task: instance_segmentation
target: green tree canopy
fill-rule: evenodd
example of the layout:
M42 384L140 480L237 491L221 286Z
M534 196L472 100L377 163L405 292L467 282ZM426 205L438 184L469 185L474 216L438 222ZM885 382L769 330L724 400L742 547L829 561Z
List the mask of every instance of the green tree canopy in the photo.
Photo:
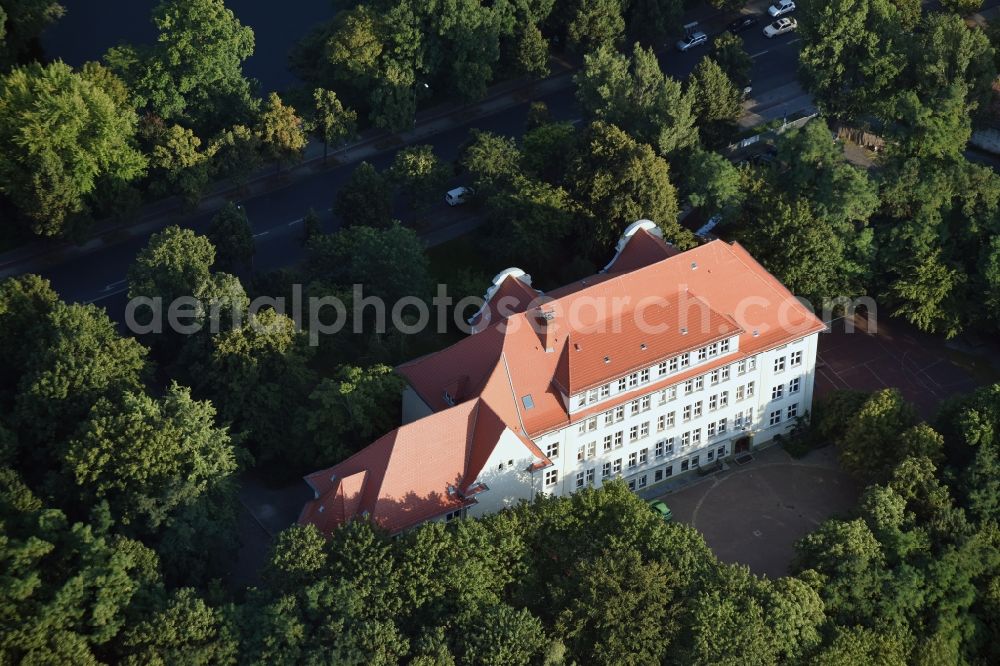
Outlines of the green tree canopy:
M302 119L296 113L294 108L283 103L277 93L271 92L267 98L259 120L259 130L262 146L268 156L278 164L279 170L282 165L294 162L300 158L308 142Z
M35 64L17 68L0 78L0 188L29 220L33 233L45 236L57 236L65 233L68 218L85 210L88 198L94 191L100 178L127 183L143 173L146 161L133 145L138 117L131 108L121 106L99 85L59 61L46 66Z
M207 238L216 249L215 266L221 270L233 272L240 268L246 268L252 260L255 250L252 231L244 209L229 201L213 218L207 233Z
M688 92L692 98L692 107L704 140L710 146L720 146L729 141L735 131L736 123L742 113L741 92L718 64L710 57L704 57L694 69L689 79Z
M398 151L388 173L389 180L404 193L416 215L423 214L436 202L442 198L447 182L451 176L451 168L433 153L433 147L429 145L413 145Z
M333 207L334 212L343 221L345 226L364 226L382 228L391 226L392 203L391 190L388 179L367 162L362 162L352 173L350 179L337 192Z
M329 144L342 142L354 136L357 130L357 113L343 105L335 92L317 87L313 92L313 101L314 105L312 125L316 134L324 143L324 162L327 158Z

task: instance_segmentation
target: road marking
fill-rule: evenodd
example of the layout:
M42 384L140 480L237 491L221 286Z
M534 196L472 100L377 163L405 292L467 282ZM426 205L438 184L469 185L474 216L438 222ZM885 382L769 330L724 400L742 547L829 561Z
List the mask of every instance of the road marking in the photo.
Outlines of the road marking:
M254 239L255 238L261 237L266 235L270 233L270 231L264 231L253 235Z
M109 291L120 285L126 284L127 279L123 279L109 284L104 287L103 290L105 292Z
M127 291L127 287L122 287L109 292L108 292L89 300L84 301L85 304L90 304L95 303L104 299L112 297ZM107 286L104 290L107 291Z
M293 226L295 225L303 222L304 218L300 218L287 223L287 226Z
M801 41L801 38L797 38L786 42L776 47L771 49L767 49L757 53L750 55L750 59L755 59L770 52Z

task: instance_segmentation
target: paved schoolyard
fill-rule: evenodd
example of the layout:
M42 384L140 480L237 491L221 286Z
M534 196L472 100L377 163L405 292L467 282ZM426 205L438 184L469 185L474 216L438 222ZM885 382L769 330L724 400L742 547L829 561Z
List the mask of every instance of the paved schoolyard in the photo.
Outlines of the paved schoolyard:
M817 363L816 394L819 398L835 389L853 389L871 391L889 387L899 388L905 398L916 406L919 414L925 419L932 417L938 403L945 398L971 390L984 381L975 377L970 369L957 364L958 355L949 352L941 338L922 333L901 322L880 317L875 334L868 333L862 317L855 317L856 327L854 333L846 332L843 319L833 323L831 333L820 333Z
M729 469L662 496L677 520L691 525L700 531L716 556L724 562L746 564L756 574L774 578L786 575L794 554L793 543L817 528L825 518L848 513L856 502L862 487L836 466L834 448L826 447L795 461L781 447L775 446L765 450L754 452L754 461L742 466L729 463Z

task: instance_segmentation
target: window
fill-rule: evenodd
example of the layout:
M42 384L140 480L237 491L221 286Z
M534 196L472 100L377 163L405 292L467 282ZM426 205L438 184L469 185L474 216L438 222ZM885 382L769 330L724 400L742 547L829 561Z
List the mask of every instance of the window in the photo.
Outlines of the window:
M690 431L684 432L681 436L681 450L686 449L690 444Z
M690 466L690 464L688 460L683 460L681 463L681 471L684 472L689 470Z
M620 448L623 443L623 431L617 431L614 435L614 444L615 448Z
M640 409L640 400L634 400L629 403L630 409L630 414L635 415L639 413Z
M546 486L553 486L557 484L558 480L558 470L546 470L544 477L544 482Z
M628 376L628 388L632 388L638 385L639 379L639 373L633 373Z
M579 488L584 486L585 480L585 475L583 471L581 471L576 473L576 487Z
M609 410L603 414L604 418L604 425L611 425L614 421L614 410Z
M666 413L667 427L674 427L675 423L675 418L676 412L674 411Z
M721 369L721 381L726 381L730 379L730 366L726 366Z
M687 354L683 354L679 357L680 361L680 367L683 368L689 367L690 363L690 355L688 352Z
M640 425L640 437L644 438L649 435L649 428L650 424L648 420Z
M743 416L742 412L738 412L734 416L733 422L735 430L741 428L743 424Z
M594 484L595 471L594 467L586 470L586 482L589 486Z
M646 411L650 409L651 401L651 396L645 396L640 399L640 407L641 411Z
M713 357L719 354L719 343L716 342L709 345L708 350L708 355Z
M797 417L798 403L787 406L787 418L792 419Z
M664 476L668 478L672 476L672 465L668 465L668 466L664 468Z
M700 459L700 455L696 455L691 458L691 463L692 467L698 467L699 465Z
M674 438L669 438L666 442L665 450L665 454L669 456L674 454Z
M737 374L741 375L746 373L747 369L747 364L746 360L742 360L737 363Z
M702 432L700 428L692 431L692 435L691 440L693 446L697 446L701 444L702 438Z
M774 360L774 372L780 372L784 371L785 367L785 357L781 356Z
M678 367L678 357L673 358L669 359L668 364L669 370L671 373L677 371Z
M702 416L702 405L703 405L702 401L697 401L694 405L694 412L693 416L696 418Z
M667 389L666 388L668 400L671 401L675 400L677 397L677 387L671 387Z
M702 390L704 387L704 376L700 376L695 378L694 383L695 390Z
M667 401L667 389L662 389L658 394L658 404L661 405L665 404Z
M647 483L647 475L642 475L638 477L637 482L637 486L638 488L642 488L646 487Z
M724 457L726 452L726 446L722 446L717 449L716 453L718 458L720 458Z
M648 383L650 379L650 368L645 368L640 373L640 382L644 383Z
M772 400L776 400L782 398L784 389L784 384L780 384L772 387Z
M462 517L462 509L458 509L445 514L445 521L448 522L458 519Z
M710 450L709 450L706 455L707 460L710 462L714 460L714 451Z
M707 433L708 437L714 437L716 434L716 422L710 422L707 427Z
M578 447L577 458L578 461L582 461L585 459L586 449L586 445L582 445Z
M748 368L751 372L752 371L756 369L756 357L752 357L748 359Z
M584 393L585 394L580 394L577 399L577 407L584 407L586 404L586 394Z
M665 451L665 440L661 440L655 444L654 452L654 456L658 458L663 456Z
M620 458L613 461L612 468L613 474L620 474L622 469L622 459Z
M717 430L720 435L725 433L727 430L727 418L723 418L718 421L718 426Z
M692 418L692 405L686 405L683 409L683 420L688 421Z
M728 406L729 400L729 391L723 391L719 396L719 401L720 407L724 407Z
M590 389L588 392L588 403L595 403L598 399L598 389Z
M744 385L738 385L735 390L735 400L738 401L744 399L745 389Z
M547 444L546 449L546 456L551 459L558 457L559 450L559 446L558 442Z
M770 413L770 418L769 422L770 426L778 425L782 420L781 415L781 409L775 410Z
M663 477L663 470L656 470L654 474L654 483L662 481Z
M720 341L719 346L720 344L720 350L723 354L729 352L730 348L730 342L729 338L724 340Z
M611 475L612 464L609 462L605 462L602 466L602 479L610 477Z
M587 444L587 458L590 459L594 458L596 455L596 441L593 441Z
M657 431L662 432L666 427L666 415L660 415L657 419Z
M684 384L684 394L689 395L693 392L694 388L694 384L693 380L687 380Z
M755 386L755 382L751 380L746 386L746 393L747 397L752 397L754 394Z
M639 464L643 464L647 463L648 459L648 448L644 448L639 451Z
M717 369L710 372L710 383L713 385L718 384L720 380L720 371L721 370Z
M707 348L705 347L701 347L703 348L698 349L697 354L698 356L698 360L701 361L705 360L707 356Z
M609 397L610 393L610 384L604 384L600 389L600 398L603 399Z
M618 380L618 390L619 392L624 391L627 389L627 379L623 377Z
M658 376L662 376L667 374L668 370L668 361L663 361L658 364Z
M789 363L790 366L797 366L801 364L802 360L802 351L796 351L791 353Z
M628 481L628 486L629 490L634 491L636 490L636 481L637 480L633 479Z
M595 416L580 422L579 427L579 433L583 434L590 431L596 430L597 426L597 417Z
M625 415L625 405L620 405L615 408L615 421L620 421L624 419Z
M746 409L744 416L744 423L748 428L752 424L753 420L754 412L754 408L753 407Z
M633 452L628 455L628 468L631 469L637 466L637 452Z
M639 426L635 425L630 427L630 437L629 441L634 442L638 440L639 436Z
M799 392L800 388L800 378L794 378L789 383L788 391L790 394Z
M710 410L715 410L718 405L718 400L717 395L713 395L709 397L708 406Z
M611 450L612 446L612 435L606 435L603 440L603 451L606 452Z

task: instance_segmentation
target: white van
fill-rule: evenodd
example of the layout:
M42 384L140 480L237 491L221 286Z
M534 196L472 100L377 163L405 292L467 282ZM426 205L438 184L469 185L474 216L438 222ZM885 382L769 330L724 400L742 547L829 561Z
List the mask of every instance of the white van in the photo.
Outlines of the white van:
M462 205L468 202L475 193L473 189L468 187L459 187L446 192L445 202L450 206Z

